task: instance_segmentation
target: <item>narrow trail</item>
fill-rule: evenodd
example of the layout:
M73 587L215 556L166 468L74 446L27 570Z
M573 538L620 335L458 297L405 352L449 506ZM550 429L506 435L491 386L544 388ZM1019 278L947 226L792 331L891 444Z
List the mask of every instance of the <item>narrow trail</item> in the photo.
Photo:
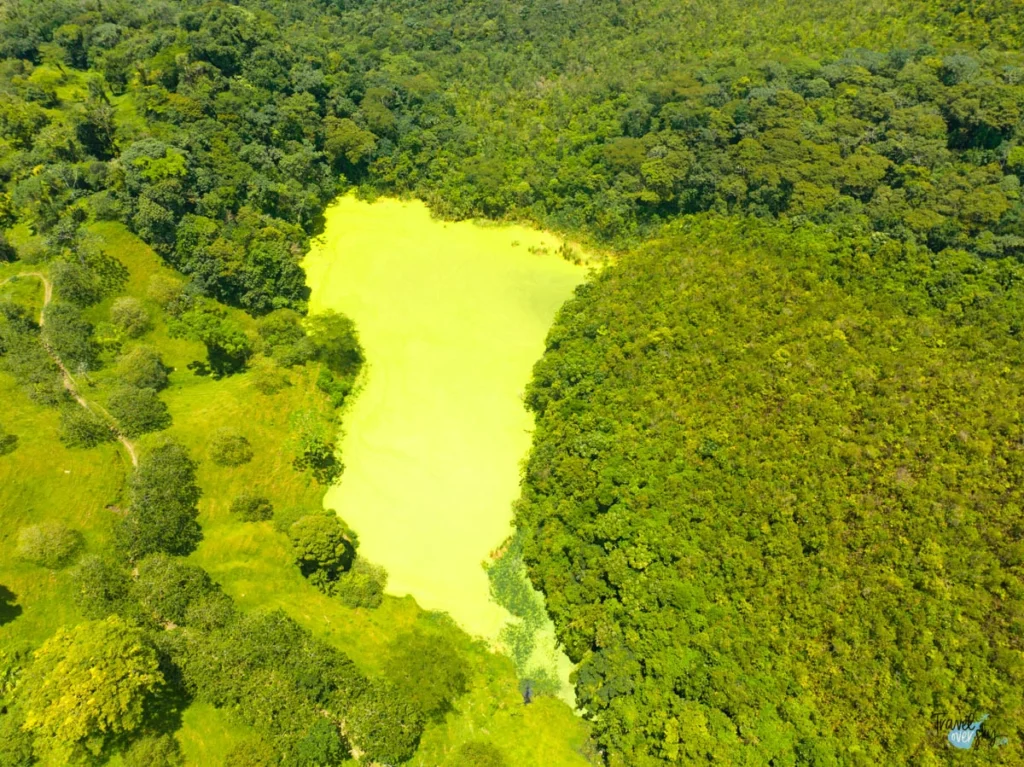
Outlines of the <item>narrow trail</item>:
M61 372L64 386L81 407L91 412L97 412L81 394L73 378L60 358L46 341L41 341L44 347ZM40 311L39 324L42 329L45 322L45 311L51 302L53 293L52 284L46 276L39 272L24 272L9 277L0 282L0 287L16 279L26 277L33 277L38 279L42 282L44 289L44 298L43 305ZM113 423L109 415L104 410L103 415L106 421L111 422L111 428L117 439L125 449L134 467L138 468L138 460L137 451L134 445Z

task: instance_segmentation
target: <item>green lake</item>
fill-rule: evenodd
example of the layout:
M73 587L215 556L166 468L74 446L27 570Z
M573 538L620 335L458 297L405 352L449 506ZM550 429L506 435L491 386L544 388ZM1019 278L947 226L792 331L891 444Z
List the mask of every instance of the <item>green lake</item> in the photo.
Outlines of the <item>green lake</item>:
M512 505L519 492L520 464L529 451L532 422L521 398L556 312L586 275L586 269L558 256L560 239L525 227L434 220L422 202L384 199L368 204L350 195L340 199L326 211L326 230L304 262L312 292L311 312L334 309L354 319L368 360L358 394L347 404L341 448L346 471L325 500L360 534L360 554L388 569L388 593L413 596L425 609L446 611L469 633L494 640L509 615L489 598L489 581L482 565L511 533Z

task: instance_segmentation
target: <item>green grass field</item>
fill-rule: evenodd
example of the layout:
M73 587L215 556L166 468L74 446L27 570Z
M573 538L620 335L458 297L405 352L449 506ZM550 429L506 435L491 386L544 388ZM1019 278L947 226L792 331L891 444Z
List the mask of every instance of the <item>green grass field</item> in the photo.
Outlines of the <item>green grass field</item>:
M173 367L170 387L162 393L174 419L166 433L182 441L200 462L199 479L204 495L199 507L205 539L191 558L209 571L243 610L283 609L306 628L345 651L369 674L378 674L386 647L398 634L420 623L441 627L465 653L473 684L444 722L430 726L411 765L444 765L447 754L465 740L484 738L494 741L512 764L583 765L588 728L565 704L551 697L523 707L512 662L472 639L443 616L422 610L413 598L388 597L378 610L348 609L308 584L295 567L287 538L269 523L242 523L230 515L228 505L243 490L259 489L278 508L321 508L325 490L292 468L288 419L296 410L313 410L330 417L330 406L314 386L316 368L289 370L290 386L271 396L257 392L248 373L218 380L189 371L186 364L206 356L201 344L170 337L155 305L144 296L152 274L172 274L146 245L119 224L103 222L89 226L98 245L126 265L130 276L123 292L143 298L156 321L140 342L158 347L166 363ZM37 646L59 627L83 620L74 604L72 569L54 572L19 561L15 554L17 532L24 525L55 519L84 532L87 551L97 551L106 543L122 503L130 463L116 442L88 450L66 450L57 439L57 411L33 404L7 374L0 374L0 423L19 438L17 450L0 458L0 582L16 595L15 617L0 626L0 651ZM190 765L216 765L249 730L226 713L195 704L186 710L177 736ZM222 425L236 427L248 436L256 452L253 462L237 468L218 467L206 456L209 435ZM104 404L114 376L109 365L76 380L88 401ZM42 303L38 281L16 280L0 288L0 294L25 303ZM39 243L23 228L8 234L23 252L31 252ZM94 324L106 320L113 295L86 312ZM0 281L20 271L38 270L41 266L18 262L0 267ZM230 318L245 329L254 329L253 319L229 309ZM163 435L156 434L136 440L142 450Z

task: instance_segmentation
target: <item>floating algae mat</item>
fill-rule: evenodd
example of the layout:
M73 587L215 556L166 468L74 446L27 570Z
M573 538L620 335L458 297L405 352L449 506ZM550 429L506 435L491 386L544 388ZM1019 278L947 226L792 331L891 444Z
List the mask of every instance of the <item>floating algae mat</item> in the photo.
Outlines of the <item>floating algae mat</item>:
M511 533L512 503L518 495L520 464L529 451L532 422L521 397L555 314L587 272L557 255L561 241L549 234L522 227L443 222L432 219L424 203L386 199L369 204L346 195L326 211L326 231L303 264L312 290L311 311L334 309L354 319L368 360L363 386L346 411L341 453L347 469L325 500L360 534L360 553L388 569L390 594L412 594L425 609L446 611L469 633L494 639L509 615L490 599L488 577L481 565Z

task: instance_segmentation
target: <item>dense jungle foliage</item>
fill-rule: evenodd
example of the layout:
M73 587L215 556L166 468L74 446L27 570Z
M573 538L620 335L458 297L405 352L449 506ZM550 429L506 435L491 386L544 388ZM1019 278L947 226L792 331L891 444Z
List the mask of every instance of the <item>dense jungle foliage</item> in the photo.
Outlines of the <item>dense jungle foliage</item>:
M20 253L0 237L0 262L22 258L49 265L57 297L44 329L15 305L4 307L0 355L35 401L69 407L47 347L84 372L104 363L104 350L146 324L130 304L97 329L80 312L125 279L91 244L84 224L121 220L191 281L162 299L173 333L207 346L202 372L225 377L248 366L257 350L284 367L316 359L324 365L320 388L340 404L361 358L344 317L301 329L308 291L298 264L329 200L345 188L422 196L440 216L525 219L610 248L634 249L563 309L527 397L539 423L517 516L523 555L575 662L579 700L611 765L944 763L952 757L930 719L990 713L986 727L1007 742L972 755L987 764L1024 760L1021 479L1020 364L1024 151L1024 16L1016 0L585 2L180 1L14 0L0 9L0 228L26 222L47 240L44 252ZM99 643L111 647L111 664L131 664L143 687L121 695L130 732L160 732L134 708L135 694L160 697L163 689L241 711L289 761L333 761L342 745L319 711L348 719L348 736L373 759L402 760L412 751L424 714L389 687L375 687L285 619L240 615L205 577L174 561L196 541L194 499L166 497L180 526L150 530L152 508L133 508L116 563L90 562L100 600L93 621L53 637L23 680L36 691L5 718L8 761L104 754L126 744L127 728L90 738L98 723L67 717L49 696L53 661L69 665ZM122 361L125 385L109 408L127 435L165 428L159 358ZM359 603L378 599L382 575L351 573L324 559L306 573L319 587ZM304 430L296 466L330 482L340 470L326 436ZM71 407L63 433L70 442L94 444L112 435ZM299 548L341 553L348 544L315 519ZM218 300L265 318L255 340L226 318ZM241 499L236 513L258 519L272 513L259 498ZM150 640L167 621L184 627L174 640ZM167 600L168 578L191 596Z
M979 262L948 295L949 268L926 250L843 239L815 226L782 230L756 221L703 218L678 227L620 262L563 308L527 396L539 424L518 516L529 561L572 658L581 661L576 684L581 703L596 716L615 764L939 764L948 753L944 734L931 732L932 717L990 713L988 725L1011 745L973 755L986 763L1014 763L1022 757L1022 653L1024 430L1022 423L1021 269L1001 262Z

